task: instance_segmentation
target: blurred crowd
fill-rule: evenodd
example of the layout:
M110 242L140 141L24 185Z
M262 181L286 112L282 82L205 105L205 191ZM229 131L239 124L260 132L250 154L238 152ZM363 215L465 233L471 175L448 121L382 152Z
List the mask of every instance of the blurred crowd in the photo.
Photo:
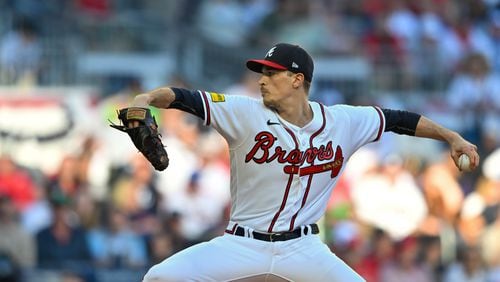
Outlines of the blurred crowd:
M225 53L224 56L207 56L205 63L230 70L225 76L232 76L231 71L237 70L230 58L240 58L238 54L261 54L277 42L291 42L301 45L315 56L362 56L375 68L373 86L382 89L410 89L443 90L451 77L460 70L460 63L467 54L474 52L482 54L487 60L492 71L498 73L500 69L500 8L497 0L425 0L421 1L401 0L343 0L335 1L317 0L311 1L289 0L195 0L181 1L75 0L71 1L53 0L49 1L23 0L19 1L1 1L0 8L2 16L0 20L0 82L8 84L33 81L44 84L80 82L71 79L66 72L75 71L75 58L81 53L92 51L117 52L170 52L181 63L195 45L200 45L207 52ZM47 78L47 73L64 65L68 68L59 71L60 80ZM176 72L186 71L183 75L189 76L194 74L177 67ZM228 61L228 65L219 65L221 60ZM193 64L200 64L192 57Z
M321 226L323 238L333 251L370 282L401 281L500 282L500 55L500 4L494 0L422 0L309 1L289 0L217 0L149 1L102 0L48 1L1 1L0 9L11 12L12 25L0 26L0 85L51 84L44 77L44 69L49 67L43 37L79 32L84 48L97 50L150 51L164 48L167 41L176 39L172 34L124 33L106 38L99 26L108 26L109 21L123 21L125 30L131 18L145 26L155 25L192 34L226 51L244 49L265 50L274 43L284 41L300 44L316 56L338 56L361 55L374 67L373 88L385 90L411 90L417 88L440 93L407 101L407 97L360 96L355 102L339 93L337 100L359 104L372 103L385 107L404 108L431 115L477 144L482 160L481 168L472 173L463 173L457 170L445 146L436 142L427 143L387 134L380 143L367 146L351 159L333 194ZM67 281L138 281L147 268L180 250L223 233L229 214L229 154L225 141L195 117L177 110L155 111L170 158L170 167L160 174L135 150L126 136L107 127L107 118L116 122L116 109L126 106L133 96L145 90L138 79L130 79L115 93L102 93L92 106L94 130L81 133L72 148L62 148L66 153L55 170L27 166L7 151L0 152L0 281L40 281L53 274ZM221 85L218 92L259 97L255 74L245 73L231 85ZM189 88L200 87L187 75L170 78L169 85ZM0 142L10 142L2 127ZM314 96L321 101L332 101L329 97Z

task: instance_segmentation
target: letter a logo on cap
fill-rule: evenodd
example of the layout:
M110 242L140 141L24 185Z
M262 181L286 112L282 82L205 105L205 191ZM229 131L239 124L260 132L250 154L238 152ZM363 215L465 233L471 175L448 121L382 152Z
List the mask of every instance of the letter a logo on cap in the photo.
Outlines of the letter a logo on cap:
M274 51L275 51L276 47L277 46L273 47L267 52L266 57L271 57L272 56Z

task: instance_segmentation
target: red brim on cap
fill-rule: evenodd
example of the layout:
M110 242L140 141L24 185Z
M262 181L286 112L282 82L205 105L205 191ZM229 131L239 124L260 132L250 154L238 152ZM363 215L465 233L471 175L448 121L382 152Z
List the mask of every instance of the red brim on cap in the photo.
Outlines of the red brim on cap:
M281 65L271 61L265 60L248 60L246 64L247 68L255 72L262 73L262 66L266 66L272 68L282 70L287 70L287 68Z

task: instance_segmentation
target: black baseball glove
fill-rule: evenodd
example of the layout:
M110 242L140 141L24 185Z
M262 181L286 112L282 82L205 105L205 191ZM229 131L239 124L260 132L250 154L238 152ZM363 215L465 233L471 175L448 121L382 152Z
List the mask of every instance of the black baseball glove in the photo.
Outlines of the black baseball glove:
M122 123L122 125L118 125L111 123L110 126L128 134L132 140L135 146L146 158L154 167L156 170L161 171L167 168L169 164L169 160L168 155L161 141L157 123L151 113L150 109L138 107L121 108L118 112L118 117ZM129 128L130 121L136 121L140 124L136 127Z

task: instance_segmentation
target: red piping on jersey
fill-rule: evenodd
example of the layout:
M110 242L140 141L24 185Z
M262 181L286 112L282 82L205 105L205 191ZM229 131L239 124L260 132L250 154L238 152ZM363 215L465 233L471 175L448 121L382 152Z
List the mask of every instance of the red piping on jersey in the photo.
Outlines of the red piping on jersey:
M283 210L285 208L286 204L293 178L293 174L290 174L283 198L282 204L281 204L280 208L273 218L273 219L268 229L269 234L270 233L273 232L273 228L280 214Z
M290 223L289 231L292 231L294 228L294 224L299 212L304 206L306 202L307 197L309 192L312 181L313 175L310 175L308 179L308 181L304 195L302 201L301 206L299 209L293 216Z
M294 228L294 225L296 218L301 210L304 206L306 202L311 185L313 176L315 174L311 174L308 179L308 181L304 195L302 201L301 206L298 211L294 214L291 220L289 229L291 232ZM320 107L322 115L323 122L322 125L318 131L311 135L310 140L310 148L313 148L313 139L321 133L324 129L326 125L326 119L323 105L320 102ZM314 164L314 159L311 164L312 168Z
M209 103L207 98L206 96L206 92L202 91L199 92L203 95L201 95L206 106L206 125L209 126L211 122L210 109Z
M380 109L379 108L374 106L379 116L380 120L380 126L377 135L376 139L372 142L378 141L382 134L384 126L385 127L383 115Z
M226 228L225 233L231 234L235 234L233 233L235 232L238 225L239 224L235 223L231 230L227 229Z
M268 229L269 233L273 232L273 228L280 214L283 210L285 208L292 182L294 175L290 174L283 198L280 208L273 218L273 219ZM299 145L297 140L294 134L291 130L286 127L283 128L291 135L291 136L295 144L295 146L297 150L299 149Z

